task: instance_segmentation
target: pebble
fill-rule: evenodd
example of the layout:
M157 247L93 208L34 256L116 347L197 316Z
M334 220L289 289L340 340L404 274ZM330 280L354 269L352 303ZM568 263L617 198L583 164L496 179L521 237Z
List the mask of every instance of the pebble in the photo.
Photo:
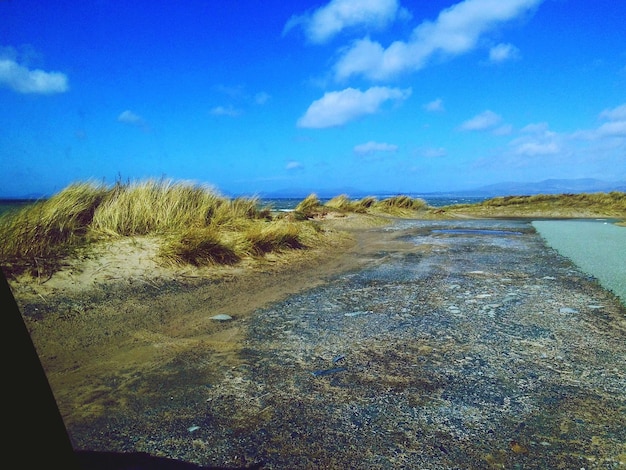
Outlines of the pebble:
M354 312L349 312L344 314L344 316L348 317L352 317L362 315L369 313L365 311L356 311Z
M228 321L233 319L233 317L229 315L225 314L219 314L211 317L212 320L221 321Z

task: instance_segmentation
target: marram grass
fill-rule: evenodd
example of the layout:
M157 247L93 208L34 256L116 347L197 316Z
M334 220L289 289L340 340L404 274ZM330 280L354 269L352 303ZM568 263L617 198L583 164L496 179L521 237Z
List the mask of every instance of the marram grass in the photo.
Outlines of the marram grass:
M144 236L158 236L161 240L160 254L164 261L177 264L233 264L246 257L259 257L268 253L315 246L322 236L307 221L297 222L271 218L269 210L260 208L257 198L225 198L209 187L167 180L148 180L123 184L118 183L111 187L90 182L73 184L48 199L0 217L0 265L9 274L16 274L28 270L37 275L54 272L62 259L78 247L113 237Z

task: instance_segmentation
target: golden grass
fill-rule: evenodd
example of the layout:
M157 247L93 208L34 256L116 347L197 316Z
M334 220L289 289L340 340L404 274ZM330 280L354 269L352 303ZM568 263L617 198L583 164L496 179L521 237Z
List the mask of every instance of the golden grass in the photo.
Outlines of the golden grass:
M232 264L249 257L256 258L271 253L317 247L323 243L326 235L313 219L335 212L340 214L355 213L368 216L423 217L432 216L433 211L424 200L401 195L380 200L371 196L353 201L343 193L324 204L312 193L299 203L292 215L272 217L268 208L260 208L257 198L226 198L207 186L167 180L148 180L125 184L117 183L111 187L91 182L72 184L50 198L0 216L0 265L9 275L28 270L37 275L54 272L63 258L78 247L112 237L157 236L161 242L160 253L162 260L176 264L206 265L211 264ZM480 204L450 206L438 209L436 213L465 214L480 216L578 216L591 213L626 217L626 194L622 192L609 193L495 197Z
M614 191L607 193L552 194L543 194L528 196L511 196L497 197L475 204L469 204L450 206L442 209L450 213L461 213L479 216L538 216L555 217L562 216L566 217L579 216L603 216L626 217L626 193Z
M101 185L87 182L72 184L51 198L6 214L0 218L0 261L4 267L18 265L28 260L29 264L39 272L43 272L51 262L68 253L70 249L84 242L96 209L108 194L107 188Z
M327 212L320 200L316 194L312 193L304 199L296 206L294 210L294 214L297 220L303 220L311 218L318 216L323 215Z
M0 263L7 273L14 274L27 270L38 275L55 272L62 258L70 254L76 247L112 237L157 236L161 239L160 255L164 261L176 264L232 264L246 257L258 257L267 253L315 246L321 237L307 222L296 222L279 219L272 220L268 209L260 208L257 198L225 198L209 187L167 180L147 180L108 187L92 183L75 183L47 200L38 202L21 210L8 213L0 218Z

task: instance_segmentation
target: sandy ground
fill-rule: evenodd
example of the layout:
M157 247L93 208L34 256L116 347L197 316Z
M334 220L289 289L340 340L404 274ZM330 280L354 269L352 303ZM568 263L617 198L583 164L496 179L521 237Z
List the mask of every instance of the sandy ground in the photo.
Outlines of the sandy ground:
M17 278L8 280L47 374L66 424L70 426L106 412L109 406L123 406L125 399L107 397L112 388L131 387L137 377L153 372L176 358L200 347L214 351L213 358L207 366L207 374L217 373L225 363L236 365L238 352L243 345L245 323L226 328L212 316L224 314L240 320L249 317L254 311L302 290L322 284L334 274L354 269L365 263L386 243L384 239L362 228L381 223L356 217L325 221L327 226L345 230L349 233L335 238L332 243L318 250L295 251L289 254L268 256L262 261L245 261L235 266L201 268L163 266L156 256L158 245L155 239L137 238L114 241L94 247L76 258L65 262L65 267L48 279Z
M621 306L533 240L528 251L519 251L505 278L499 272L499 257L518 252L501 247L485 248L483 265L474 266L476 255L463 246L446 249L439 240L419 245L391 230L376 227L374 221L349 217L326 221L327 226L347 230L349 235L318 251L300 251L234 267L200 269L163 267L156 258L156 240L138 238L104 245L69 262L64 270L41 282L17 280L9 281L43 364L65 422L77 449L140 451L207 464L244 465L274 458L271 468L314 468L317 462L335 462L330 468L345 468L351 459L364 459L362 468L389 468L388 442L399 448L406 459L431 458L429 468L455 468L454 464L437 466L436 462L458 462L464 455L494 469L536 461L545 441L568 456L554 452L554 461L601 469L570 450L578 447L605 464L626 461L626 443L615 444L616 424L624 415L625 398L612 390L623 374L603 379L615 400L609 403L600 389L576 400L599 409L599 432L613 432L586 444L575 420L585 417L574 402L574 411L559 408L559 421L521 416L534 408L523 401L523 393L507 382L484 393L513 393L513 404L503 401L506 412L505 444L483 441L481 420L502 415L499 402L461 404L481 385L483 369L496 376L503 366L524 367L515 378L523 382L526 373L534 373L536 382L557 397L572 392L582 381L594 390L595 374L601 374L604 357L598 356L587 373L559 357L580 353L566 342L570 332L558 332L566 341L554 346L547 330L561 326L541 312L562 308L594 311L589 305L604 304L608 317L597 340L614 363L626 327ZM318 334L307 316L283 324L284 312L355 303L340 319L355 318L364 325L332 341L353 341L355 336L371 331L371 336L351 345L358 366L345 377L315 381L308 368L333 368L332 356L322 362L306 348L326 347L332 340ZM393 406L407 397L408 409L424 412L412 421L424 431L435 425L439 410L447 413L434 436L424 434L412 443L366 432L376 410L389 410L389 426L401 430ZM417 301L406 301L411 282L395 293L396 284L353 284L353 274L368 268L387 277L387 267L421 265L427 284L409 292ZM400 311L403 307L436 311L439 330L429 337L422 329L417 340L393 338L383 331L395 322L418 321L423 312ZM474 328L488 328L499 311L506 320L496 333L524 346L520 353L511 353L509 346L481 341L486 333L478 329L473 338L480 351L470 352L465 333ZM292 467L285 451L293 440L293 451L301 450L306 435L338 443L303 457ZM324 421L343 425L337 410L362 415L344 435L335 427L324 434ZM525 434L561 425L554 442L550 436L533 444ZM406 375L416 357L425 362L424 376L413 379ZM215 410L205 422L192 415L199 406ZM546 358L554 362L534 371L529 364ZM372 442L365 456L354 437ZM468 422L476 431L457 441ZM528 305L542 307L523 320ZM211 318L222 313L233 318L225 323ZM399 311L388 317L372 315L390 309ZM536 253L542 256L538 266L528 262ZM501 358L487 358L496 345ZM481 304L504 306L479 311ZM407 276L405 266L391 274ZM344 290L332 290L341 277ZM314 292L314 297L296 297L303 292ZM484 280L488 268L495 274ZM358 393L374 393L369 399ZM524 339L529 331L537 337ZM571 304L579 296L581 305Z

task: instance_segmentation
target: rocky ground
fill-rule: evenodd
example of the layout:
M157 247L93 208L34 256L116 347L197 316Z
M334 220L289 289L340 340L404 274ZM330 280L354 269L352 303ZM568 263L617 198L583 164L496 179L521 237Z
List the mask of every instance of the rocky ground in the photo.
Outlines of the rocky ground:
M352 252L360 261L329 275L321 281L240 315L236 308L213 313L230 314L231 319L211 321L193 299L211 300L201 285L178 293L178 316L159 296L117 300L104 296L93 300L89 310L96 319L99 304L115 305L120 314L143 306L146 315L168 326L159 332L134 336L141 345L120 356L102 355L106 364L57 362L50 346L39 346L76 449L147 452L208 466L242 467L260 463L266 469L326 468L427 468L431 469L478 468L626 468L626 310L616 297L544 244L528 221L459 220L455 221L402 221L388 227L371 229L369 240L385 240L373 249ZM34 338L45 323L34 312L44 304L27 306ZM69 315L66 333L79 320ZM96 339L74 338L90 345Z

